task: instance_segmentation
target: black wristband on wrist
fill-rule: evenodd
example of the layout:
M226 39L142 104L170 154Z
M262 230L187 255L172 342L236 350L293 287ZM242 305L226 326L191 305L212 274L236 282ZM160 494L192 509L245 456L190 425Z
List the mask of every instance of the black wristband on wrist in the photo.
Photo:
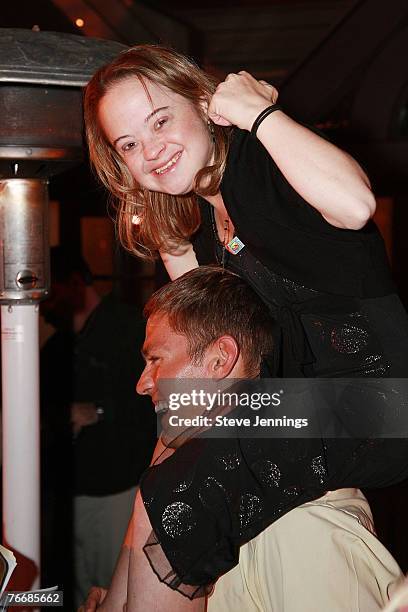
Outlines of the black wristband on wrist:
M280 110L282 110L281 106L277 105L278 104L274 104L266 108L258 115L253 124L250 132L252 137L256 138L257 131L260 125L266 117L275 111Z

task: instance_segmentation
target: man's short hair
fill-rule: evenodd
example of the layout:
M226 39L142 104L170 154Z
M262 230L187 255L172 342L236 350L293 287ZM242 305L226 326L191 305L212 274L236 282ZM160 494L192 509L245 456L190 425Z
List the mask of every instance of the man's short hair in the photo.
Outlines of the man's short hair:
M259 373L262 356L273 352L273 333L274 321L266 305L248 284L236 274L222 268L213 266L200 266L161 288L153 294L145 306L144 313L146 318L157 315L166 315L173 330L186 336L188 342L189 354L195 364L200 364L206 350L216 339L225 334L232 336L236 341L241 351L246 375L253 376Z

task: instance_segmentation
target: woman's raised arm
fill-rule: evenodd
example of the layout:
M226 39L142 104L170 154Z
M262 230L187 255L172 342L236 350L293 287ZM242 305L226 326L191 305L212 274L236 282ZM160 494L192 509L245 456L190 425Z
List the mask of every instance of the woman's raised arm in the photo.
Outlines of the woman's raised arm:
M280 109L268 115L260 124L256 136L260 140L292 187L331 224L339 228L360 229L375 212L375 200L370 188L369 180L357 162L348 154L290 118ZM231 124L250 131L255 120L262 111L277 100L277 90L263 81L258 81L247 72L227 76L224 82L219 85L209 105L208 114L213 121L221 125Z

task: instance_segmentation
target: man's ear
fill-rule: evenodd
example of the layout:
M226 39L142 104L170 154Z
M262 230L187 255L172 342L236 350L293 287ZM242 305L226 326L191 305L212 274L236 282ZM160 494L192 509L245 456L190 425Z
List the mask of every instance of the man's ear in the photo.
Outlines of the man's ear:
M205 371L209 378L223 379L230 376L235 367L240 356L240 349L235 339L229 335L223 335L216 340L207 350L204 359Z

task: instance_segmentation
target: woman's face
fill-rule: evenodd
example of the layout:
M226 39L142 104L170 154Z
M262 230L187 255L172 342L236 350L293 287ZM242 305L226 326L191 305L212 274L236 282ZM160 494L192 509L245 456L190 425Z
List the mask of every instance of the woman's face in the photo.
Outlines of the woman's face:
M207 125L190 102L178 94L145 80L151 101L148 97L144 88L138 79L134 77L115 84L105 95L100 102L98 115L101 126L108 140L122 158L135 180L146 189L174 195L186 194L192 190L194 179L198 171L210 163L213 149Z

